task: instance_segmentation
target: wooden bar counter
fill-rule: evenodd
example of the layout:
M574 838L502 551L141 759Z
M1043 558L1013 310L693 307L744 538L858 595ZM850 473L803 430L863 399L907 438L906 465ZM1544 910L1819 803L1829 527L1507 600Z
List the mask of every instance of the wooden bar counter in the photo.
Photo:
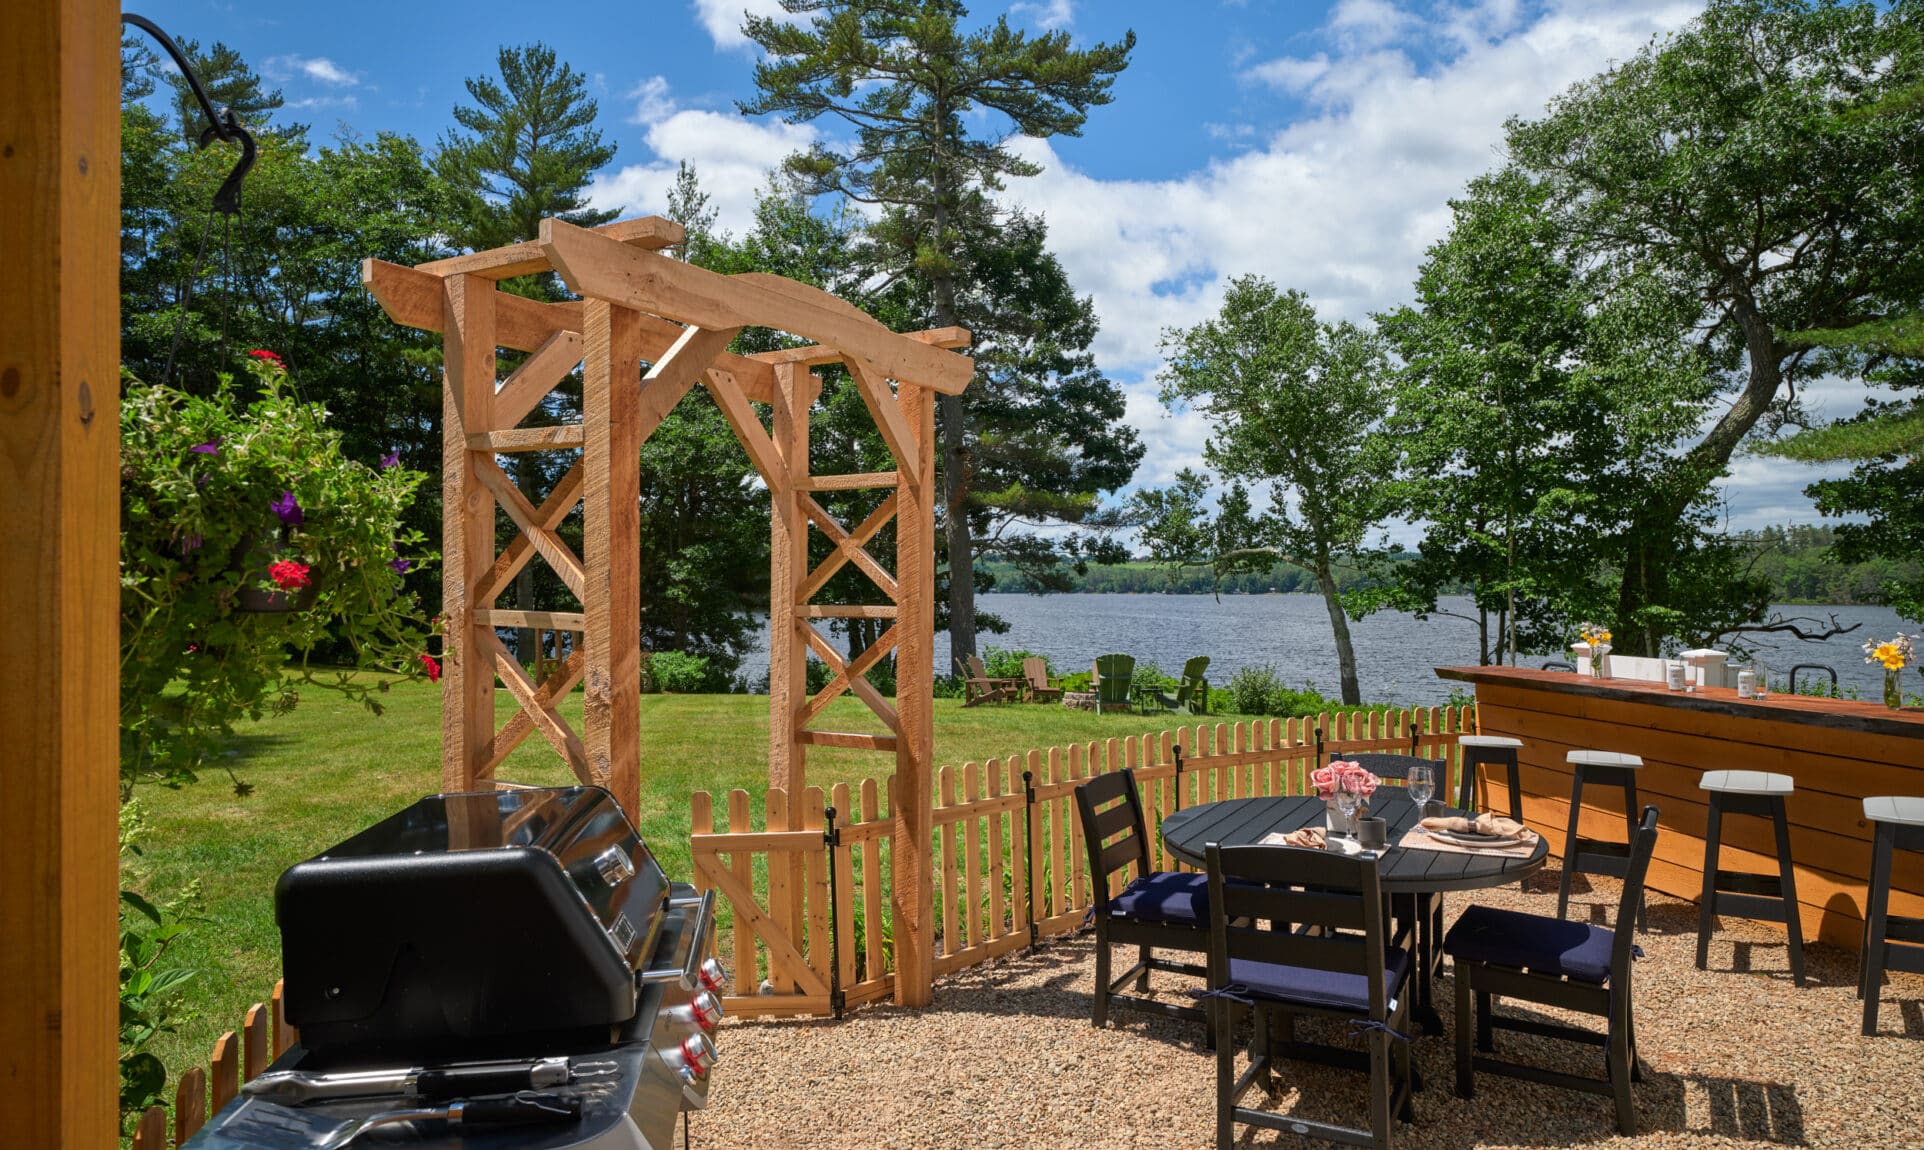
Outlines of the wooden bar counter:
M1732 688L1699 688L1696 692L1670 691L1664 684L1507 667L1436 668L1440 677L1474 684L1480 733L1515 737L1525 744L1519 753L1525 820L1561 854L1567 829L1571 775L1564 758L1572 748L1637 753L1646 763L1638 778L1639 801L1660 807L1660 839L1647 882L1651 889L1695 900L1701 893L1707 794L1698 788L1704 771L1747 768L1791 775L1797 788L1786 804L1805 934L1854 949L1859 947L1872 844L1860 801L1871 795L1924 795L1924 707L1893 711L1877 703L1774 695L1763 701L1739 699ZM1776 874L1774 839L1768 821L1735 815L1723 821L1722 868ZM1586 787L1581 823L1585 837L1624 838L1620 790ZM1924 916L1924 859L1901 851L1895 861L1891 913ZM1508 809L1506 773L1484 770L1492 809Z

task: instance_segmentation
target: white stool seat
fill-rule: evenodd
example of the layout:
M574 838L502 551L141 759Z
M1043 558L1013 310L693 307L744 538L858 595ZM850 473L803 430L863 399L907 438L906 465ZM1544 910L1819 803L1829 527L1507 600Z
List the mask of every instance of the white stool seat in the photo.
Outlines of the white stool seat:
M1640 756L1633 754L1596 750L1571 750L1566 755L1566 761L1569 765L1626 768L1641 768L1644 764Z
M1754 795L1785 795L1794 792L1794 781L1789 775L1750 770L1718 770L1706 772L1699 781L1701 790Z
M1505 736L1467 734L1459 736L1459 746L1490 748L1520 748L1524 745L1522 740Z
M1865 797L1862 802L1865 818L1872 821L1911 826L1924 826L1924 797L1904 796Z

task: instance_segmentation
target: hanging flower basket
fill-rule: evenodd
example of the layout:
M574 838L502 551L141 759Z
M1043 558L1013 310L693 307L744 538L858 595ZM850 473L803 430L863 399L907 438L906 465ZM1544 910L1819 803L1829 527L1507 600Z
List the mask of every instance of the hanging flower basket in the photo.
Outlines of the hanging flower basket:
M318 599L319 589L308 566L292 559L282 557L284 527L255 532L236 546L229 569L240 572L241 581L235 597L234 608L237 612L259 614L285 614L311 609Z

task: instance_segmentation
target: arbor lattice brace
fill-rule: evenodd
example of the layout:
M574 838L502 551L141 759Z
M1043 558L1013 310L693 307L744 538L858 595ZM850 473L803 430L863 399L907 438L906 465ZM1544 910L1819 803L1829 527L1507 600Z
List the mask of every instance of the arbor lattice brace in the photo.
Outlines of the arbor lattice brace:
M947 349L968 345L969 332L955 328L899 334L828 292L769 273L720 275L659 253L684 239L679 224L649 216L586 230L549 218L535 240L412 267L366 259L362 280L395 323L444 334L443 579L447 650L443 688L443 787L453 792L494 786L497 766L531 734L540 733L583 782L607 787L633 816L638 811L640 771L639 451L646 439L698 381L715 401L771 493L770 786L801 794L808 745L874 749L895 755L893 885L899 1002L926 1004L932 952L930 875L933 634L934 393L959 394L975 374L972 360ZM813 477L809 470L809 411L822 386L810 366L844 363L896 464L894 473ZM851 616L858 609L810 601L848 563L870 576L894 607L860 609L890 622L872 646L850 661L817 631L813 620ZM498 640L495 627L537 622L580 632L572 650L537 682ZM522 568L539 556L581 603L580 613L506 611L494 605ZM576 461L538 503L497 464L500 452L578 451ZM560 427L517 427L578 365L583 365L582 423ZM812 491L891 487L881 505L852 531L826 512ZM842 693L852 693L881 719L886 735L824 731L809 726ZM555 270L581 301L544 303L496 290L498 280ZM812 340L809 346L744 356L725 350L738 332L752 324ZM898 692L892 705L864 676L890 650L897 651ZM890 574L865 547L891 516L896 520L897 555ZM583 555L577 556L556 529L578 502L584 507ZM811 647L834 674L822 692L808 694L804 667ZM585 685L581 730L560 715L559 703L578 683ZM811 522L834 548L811 572L807 544ZM497 352L503 347L531 354L505 379L497 379ZM519 707L504 727L494 725L497 681ZM497 507L517 529L506 549L495 551ZM795 809L788 830L802 830L804 812ZM773 407L766 430L754 404Z

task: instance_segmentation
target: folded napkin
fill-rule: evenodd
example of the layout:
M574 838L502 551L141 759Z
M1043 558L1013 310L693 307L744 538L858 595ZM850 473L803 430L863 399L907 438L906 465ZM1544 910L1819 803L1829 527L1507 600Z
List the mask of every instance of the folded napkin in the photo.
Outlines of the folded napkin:
M1515 820L1485 812L1472 818L1458 816L1423 818L1419 824L1425 831L1440 831L1456 833L1468 833L1513 839L1521 837L1527 828Z
M1344 836L1330 837L1322 826L1311 826L1287 833L1272 832L1259 840L1259 845L1279 845L1337 851L1347 854L1360 854L1363 848L1354 839Z

